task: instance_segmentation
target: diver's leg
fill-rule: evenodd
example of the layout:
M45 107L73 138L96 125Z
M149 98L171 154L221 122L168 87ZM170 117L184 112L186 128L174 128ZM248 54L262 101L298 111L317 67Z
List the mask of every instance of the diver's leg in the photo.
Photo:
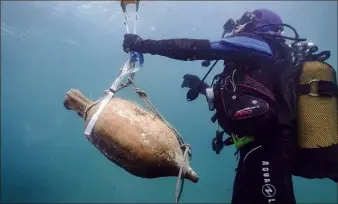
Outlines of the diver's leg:
M247 204L249 203L247 199L247 191L246 187L248 186L246 182L245 177L243 173L242 157L238 163L238 166L236 170L236 174L234 183L233 188L232 200L231 203L234 204L243 204L243 203Z
M252 143L240 150L241 157L235 181L232 204L243 203L251 204L255 203L290 204L294 204L296 203L293 190L292 175L279 155L259 145Z

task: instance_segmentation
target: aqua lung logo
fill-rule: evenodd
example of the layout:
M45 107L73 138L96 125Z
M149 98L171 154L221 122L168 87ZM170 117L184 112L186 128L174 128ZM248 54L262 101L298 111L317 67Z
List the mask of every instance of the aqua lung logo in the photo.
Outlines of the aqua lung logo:
M272 203L276 201L274 197L276 193L276 189L275 188L271 183L269 169L269 162L267 161L262 161L262 172L264 181L264 185L262 187L262 194L266 197L268 198L268 203Z
M276 191L275 187L273 185L269 184L264 184L262 188L262 192L264 195L265 196L269 198L273 197L275 195Z

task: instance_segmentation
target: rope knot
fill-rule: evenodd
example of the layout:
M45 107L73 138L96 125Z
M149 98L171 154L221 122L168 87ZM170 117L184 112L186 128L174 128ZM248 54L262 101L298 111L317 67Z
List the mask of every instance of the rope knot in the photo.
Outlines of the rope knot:
M187 151L189 157L189 161L190 160L192 156L191 149L192 149L190 144L182 144L180 147L184 154L185 151Z
M147 96L146 92L139 88L135 88L136 93L140 96L138 97L144 98L148 97Z
M104 91L104 95L108 95L110 91L109 89L108 89Z
M189 144L182 144L180 147L184 152L187 148L189 152L190 150L191 152L191 145Z

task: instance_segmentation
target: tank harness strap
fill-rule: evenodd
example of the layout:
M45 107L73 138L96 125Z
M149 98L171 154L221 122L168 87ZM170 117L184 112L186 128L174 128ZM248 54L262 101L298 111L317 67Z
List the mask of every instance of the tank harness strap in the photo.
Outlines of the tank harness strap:
M321 80L312 80L307 84L302 84L298 86L298 93L301 94L308 94L311 96L338 96L338 86L335 84L329 81Z

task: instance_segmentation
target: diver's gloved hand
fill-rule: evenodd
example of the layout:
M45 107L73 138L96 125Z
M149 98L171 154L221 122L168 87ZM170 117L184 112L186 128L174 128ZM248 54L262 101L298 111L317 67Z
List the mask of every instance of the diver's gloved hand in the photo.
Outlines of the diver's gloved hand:
M191 88L196 88L199 84L201 80L200 79L198 76L189 74L185 74L183 77L183 82L181 86L183 89L184 87Z
M133 51L133 48L139 43L143 41L142 38L135 34L126 34L124 35L123 48L124 52L128 53L129 51Z
M206 83L204 82L200 85L201 81L201 80L198 76L189 74L185 74L183 77L183 82L181 86L182 88L187 87L187 88L196 89L200 88L199 91L201 94L205 95L206 93L206 88L207 88L211 87ZM199 85L201 86L199 87L198 87Z

